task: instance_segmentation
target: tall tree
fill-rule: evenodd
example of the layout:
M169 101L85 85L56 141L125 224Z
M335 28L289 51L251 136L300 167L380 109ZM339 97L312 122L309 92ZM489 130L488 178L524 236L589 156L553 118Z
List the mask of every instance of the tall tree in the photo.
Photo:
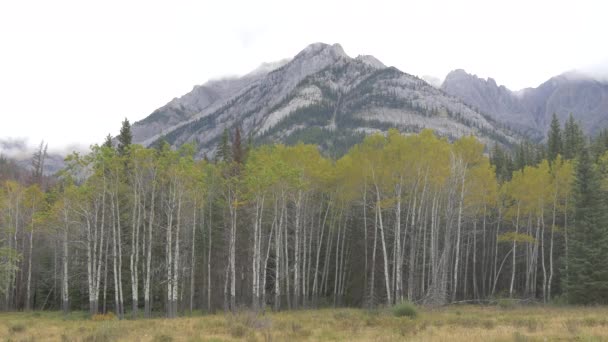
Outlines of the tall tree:
M552 162L559 155L563 153L562 151L563 147L562 142L562 134L559 120L555 112L553 114L548 135L547 149L548 157L549 161Z
M232 160L232 156L229 139L229 132L227 128L225 128L221 138L220 144L218 146L215 157L216 161L221 161L228 162Z
M606 193L601 189L599 175L590 157L588 150L584 149L581 154L576 170L575 190L575 224L570 237L570 253L567 261L568 271L564 286L568 300L573 303L594 304L608 304L608 272L605 267L608 263L608 208L606 204Z
M120 132L117 138L118 142L117 149L119 155L125 155L127 148L131 145L132 141L132 137L131 126L127 118L125 118L123 122L121 127Z
M563 141L564 159L574 159L580 152L584 145L584 138L583 133L580 127L574 118L572 114L570 114L565 124L563 135Z
M240 127L239 129L238 125L235 129L235 132L232 144L232 160L238 164L240 164L244 163L245 157L245 146L242 145L242 140Z
M43 179L46 157L47 159L47 154L48 144L45 144L43 140L39 146L39 147L34 154L32 160L32 169L33 183L38 184L43 189Z
M102 147L112 148L114 147L113 145L112 136L109 134L108 134L105 139L103 145L102 143Z

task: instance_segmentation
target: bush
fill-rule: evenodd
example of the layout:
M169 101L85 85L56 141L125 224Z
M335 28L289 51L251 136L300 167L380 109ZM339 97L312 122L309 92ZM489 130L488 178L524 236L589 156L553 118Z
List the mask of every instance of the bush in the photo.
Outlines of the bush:
M393 315L397 317L402 317L406 316L411 318L415 318L417 315L417 310L415 305L409 302L406 301L399 304L397 304L393 307L392 312L393 310Z

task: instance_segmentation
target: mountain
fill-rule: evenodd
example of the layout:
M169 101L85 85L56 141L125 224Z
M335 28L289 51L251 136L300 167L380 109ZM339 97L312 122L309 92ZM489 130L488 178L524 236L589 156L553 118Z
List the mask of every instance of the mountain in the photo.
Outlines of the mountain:
M491 118L476 111L459 99L436 88L421 79L385 65L372 56L349 57L339 44L330 45L317 43L308 46L293 58L255 71L243 77L212 81L194 88L190 93L173 100L133 126L134 142L150 145L162 138L174 146L194 141L203 153L214 151L224 130L239 126L244 133L261 142L316 143L326 150L339 152L360 141L365 134L389 130L392 126L406 132L417 132L424 128L433 128L438 135L452 139L467 135L476 135L484 142L497 141L508 145L515 141L513 134L497 125Z
M451 72L447 75L441 87L445 92L457 97L482 112L490 116L495 120L536 139L542 139L548 130L553 112L563 123L571 113L587 134L596 134L602 129L608 127L608 84L601 82L582 74L574 72L565 73L550 79L536 88L528 88L515 92L510 90L503 86L498 86L495 80L489 78L485 80L459 69Z

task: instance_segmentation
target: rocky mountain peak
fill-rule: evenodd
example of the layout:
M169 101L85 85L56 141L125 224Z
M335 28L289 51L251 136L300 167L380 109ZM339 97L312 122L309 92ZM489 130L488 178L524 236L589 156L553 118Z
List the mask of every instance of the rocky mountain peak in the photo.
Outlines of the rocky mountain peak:
M424 128L433 128L438 135L450 138L473 134L485 141L498 140L506 144L513 140L509 134L457 98L451 97L420 79L392 67L388 68L372 55L362 55L355 58L350 58L339 44L314 43L305 48L292 58L273 63L264 64L245 76L207 82L185 95L160 108L146 118L133 125L134 141L146 145L152 145L161 138L176 146L189 142L195 143L202 153L214 151L224 130L238 127L261 142L270 141L292 143L300 141L319 144L324 149L343 150L361 139L366 133L386 131L391 126L407 132L417 132Z
M385 65L380 61L378 59L371 55L360 55L356 57L356 60L360 61L372 67L377 69L381 69L386 68L386 65Z

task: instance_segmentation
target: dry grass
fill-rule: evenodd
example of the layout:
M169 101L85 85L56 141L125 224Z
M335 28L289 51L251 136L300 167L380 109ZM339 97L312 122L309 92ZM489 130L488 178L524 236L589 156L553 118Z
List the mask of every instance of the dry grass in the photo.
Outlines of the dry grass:
M65 318L59 313L0 313L0 341L185 341L404 341L534 341L557 340L601 341L608 340L608 307L559 307L537 306L508 308L473 306L454 306L435 310L419 309L417 318L395 317L390 310L329 309L271 313L261 316L246 311L233 316L221 314L173 319L129 320L91 320L83 313L75 313Z

